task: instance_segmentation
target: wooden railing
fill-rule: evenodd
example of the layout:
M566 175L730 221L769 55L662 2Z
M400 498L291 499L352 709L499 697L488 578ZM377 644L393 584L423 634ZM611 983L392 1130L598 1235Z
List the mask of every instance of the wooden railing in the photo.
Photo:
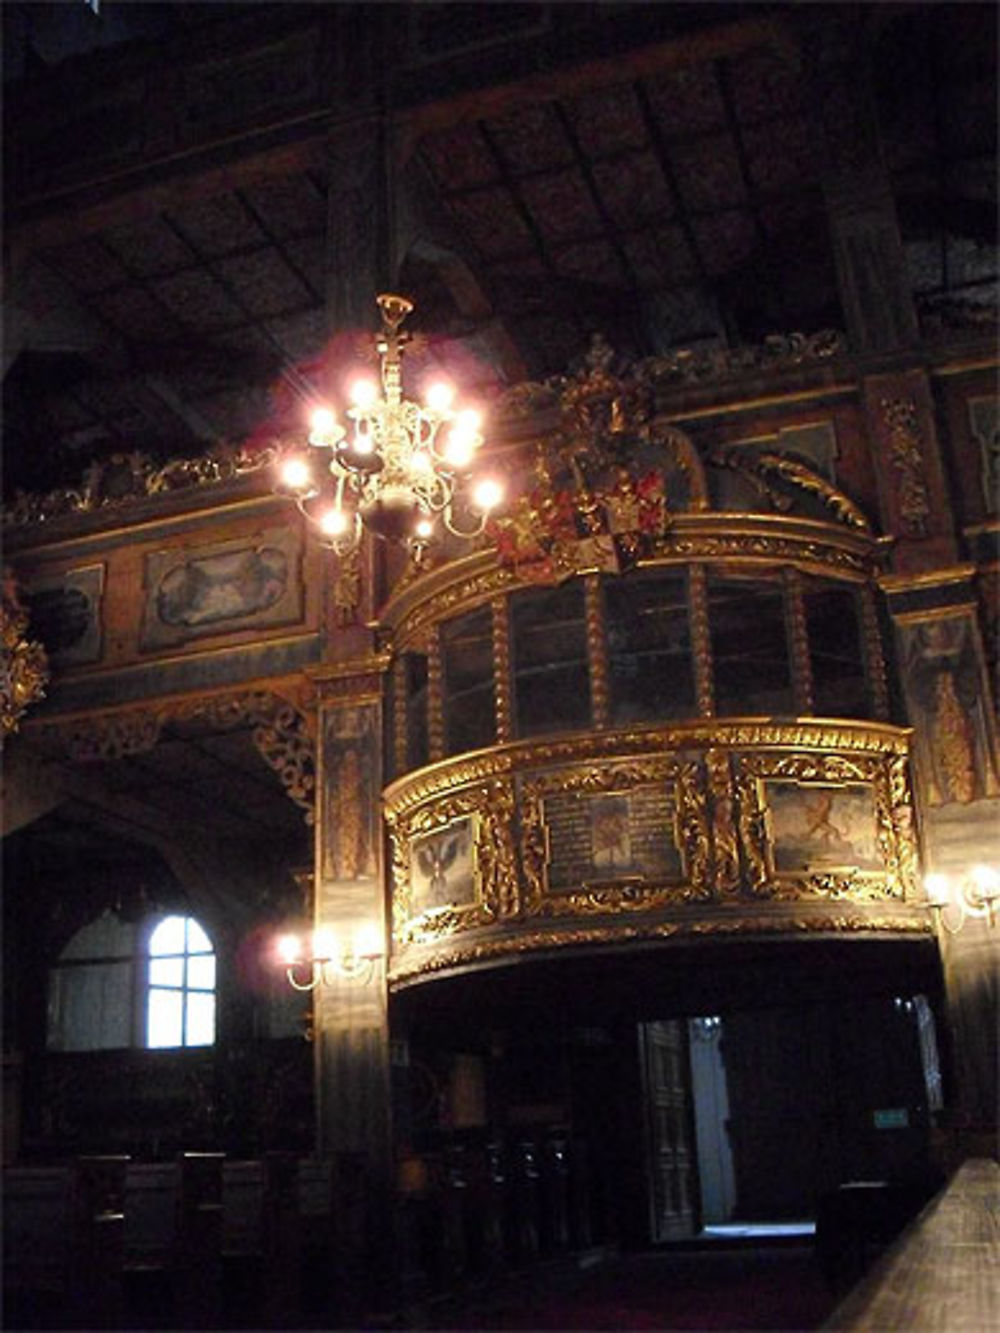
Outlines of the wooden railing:
M873 1333L877 1330L919 1330L923 1333L977 1333L981 1330L1000 1328L1000 1165L990 1159L973 1159L962 1164L947 1187L934 1198L838 1307L823 1327L857 1333Z

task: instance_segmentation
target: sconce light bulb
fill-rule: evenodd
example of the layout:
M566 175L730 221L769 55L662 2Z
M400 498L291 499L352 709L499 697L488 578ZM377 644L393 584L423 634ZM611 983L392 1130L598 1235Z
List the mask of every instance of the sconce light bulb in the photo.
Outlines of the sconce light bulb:
M473 502L478 509L488 512L500 504L503 498L503 488L499 482L492 478L484 478L478 482L473 492Z
M313 934L313 958L317 961L326 961L335 959L339 956L336 938L332 930L325 928L320 928Z
M454 396L454 389L448 382L440 381L432 384L427 390L425 399L428 409L435 412L446 412L452 403Z
M383 944L380 930L374 922L368 921L359 926L354 937L354 952L357 957L363 959L372 959L380 957L383 951Z
M993 867L981 864L973 867L971 874L971 878L978 896L985 901L1000 896L1000 876Z
M928 900L934 905L945 905L950 899L950 888L947 876L939 873L932 873L925 876L924 887Z
M287 934L279 937L276 943L276 949L279 957L284 964L289 966L299 961L302 955L301 942L295 934Z

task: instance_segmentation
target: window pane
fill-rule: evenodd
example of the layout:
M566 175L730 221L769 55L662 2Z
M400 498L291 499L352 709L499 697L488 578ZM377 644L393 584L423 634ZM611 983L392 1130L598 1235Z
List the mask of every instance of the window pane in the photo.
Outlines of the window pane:
M853 589L810 583L804 593L813 685L815 713L820 716L863 718L869 716L864 659L859 623L856 594Z
M215 990L216 962L214 955L199 955L189 958L188 962L187 983L188 987L199 990Z
M195 992L187 994L187 1023L185 1045L190 1046L202 1046L211 1045L215 1038L215 995Z
M151 984L159 986L182 987L184 982L184 958L164 958L150 961L149 978Z
M494 683L492 639L492 612L488 605L442 625L441 635L446 736L446 752L452 754L491 745L495 738Z
M152 1048L174 1047L182 1045L183 991L159 990L151 988L148 995L147 1028L147 1047Z
M163 920L152 933L149 943L149 951L151 955L182 955L185 951L185 918L180 916L172 916Z
M186 917L187 927L187 952L192 953L212 953L213 947L205 931L195 919Z
M132 965L128 962L82 966L57 967L51 971L49 984L48 1049L66 1051L122 1049L131 1045Z
M556 589L535 589L515 594L511 600L515 703L518 736L527 736L588 726L590 717L590 694L584 610L584 584L579 580L573 580Z
M779 584L710 575L708 579L709 610L716 712L719 716L790 715L794 710L782 588Z
M609 655L611 717L614 722L640 721L692 716L696 710L688 608L686 575L679 570L655 575L609 580L603 584Z
M106 911L101 917L84 927L73 936L60 955L61 960L82 959L128 958L132 956L134 944L134 926L122 922L112 911Z

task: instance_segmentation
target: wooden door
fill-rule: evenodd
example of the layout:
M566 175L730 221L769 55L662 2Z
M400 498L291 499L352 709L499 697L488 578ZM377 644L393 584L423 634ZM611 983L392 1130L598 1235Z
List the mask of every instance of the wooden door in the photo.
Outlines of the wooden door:
M691 1086L686 1023L676 1019L639 1024L639 1049L646 1117L647 1174L651 1241L655 1243L693 1236L698 1223L696 1204L696 1159L691 1122Z

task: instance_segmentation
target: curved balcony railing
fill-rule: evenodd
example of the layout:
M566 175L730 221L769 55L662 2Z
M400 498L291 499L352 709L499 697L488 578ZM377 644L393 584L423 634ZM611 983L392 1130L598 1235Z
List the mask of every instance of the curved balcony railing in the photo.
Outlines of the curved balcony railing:
M383 795L392 845L393 919L392 980L398 985L454 966L487 965L534 951L692 936L927 931L928 916L918 884L907 731L885 723L826 719L727 718L586 732L511 743L433 763L394 782Z

